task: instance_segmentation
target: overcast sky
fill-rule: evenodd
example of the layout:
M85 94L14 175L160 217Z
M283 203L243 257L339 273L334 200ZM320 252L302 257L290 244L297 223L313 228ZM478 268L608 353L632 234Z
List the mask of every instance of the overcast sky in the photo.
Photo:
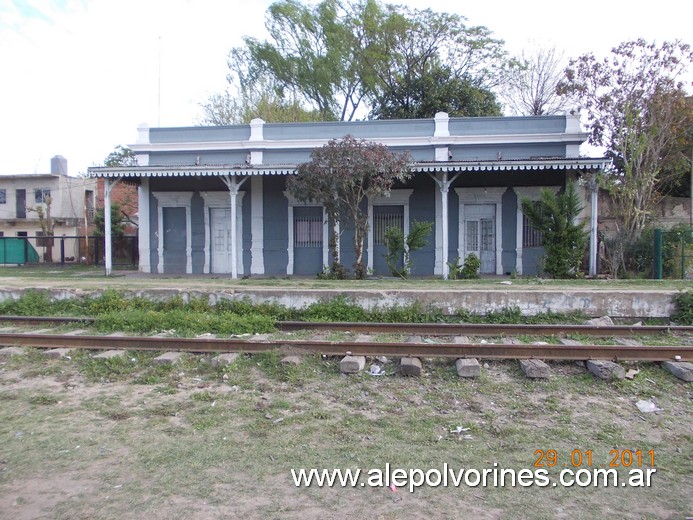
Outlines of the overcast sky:
M226 85L226 57L230 48L241 45L243 35L264 38L264 16L269 0L0 0L0 147L0 174L48 173L52 155L66 156L71 176L86 171L88 166L100 164L117 144L134 144L140 122L155 126L186 126L196 124L201 114L199 105L212 93L222 91ZM396 3L465 15L471 25L484 25L493 31L495 37L505 40L507 49L515 55L535 41L561 49L567 58L590 52L602 56L621 42L640 37L653 41L680 39L691 43L691 8L684 12L684 2L669 0L646 2L635 0L588 0L566 3L544 0L456 0L404 0Z

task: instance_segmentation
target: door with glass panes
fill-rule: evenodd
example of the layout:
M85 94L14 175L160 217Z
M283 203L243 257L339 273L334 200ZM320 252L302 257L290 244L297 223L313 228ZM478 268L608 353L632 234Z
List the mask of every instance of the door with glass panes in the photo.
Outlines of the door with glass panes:
M496 270L495 259L496 240L495 231L495 204L473 204L464 206L465 219L464 223L465 237L465 259L468 254L473 253L480 259L481 264L480 273L487 274L495 274Z

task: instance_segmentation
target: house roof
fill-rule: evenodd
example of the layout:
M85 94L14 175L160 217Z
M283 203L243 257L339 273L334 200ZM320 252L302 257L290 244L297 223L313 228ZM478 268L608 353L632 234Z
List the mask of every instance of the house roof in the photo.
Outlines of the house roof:
M89 167L89 176L104 178L140 178L163 177L206 177L264 175L291 175L296 173L298 164L255 165L249 164L238 164L234 165L186 165L107 167ZM548 170L552 169L565 170L588 170L603 169L608 163L608 158L539 158L503 160L466 161L415 162L410 165L411 171L418 173L481 171Z

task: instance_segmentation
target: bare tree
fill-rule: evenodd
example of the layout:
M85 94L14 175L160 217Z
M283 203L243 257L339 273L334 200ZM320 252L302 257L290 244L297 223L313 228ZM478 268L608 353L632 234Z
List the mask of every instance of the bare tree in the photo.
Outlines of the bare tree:
M611 55L600 61L591 53L572 60L559 87L561 92L572 96L580 102L586 115L591 144L606 147L606 155L614 161L604 182L614 201L618 235L611 247L615 250L612 275L624 269L628 248L634 245L650 218L658 198L657 185L666 178L664 168L672 152L677 152L677 143L687 122L686 99L687 95L681 78L693 61L693 51L690 46L679 41L665 42L659 45L639 39L631 42L625 42L613 49Z
M560 113L567 109L569 102L568 98L560 96L557 91L557 87L563 77L563 71L566 65L562 51L558 52L555 47L543 47L535 45L532 49L522 51L521 55L511 64L500 92L500 97L502 101L512 115L548 115Z

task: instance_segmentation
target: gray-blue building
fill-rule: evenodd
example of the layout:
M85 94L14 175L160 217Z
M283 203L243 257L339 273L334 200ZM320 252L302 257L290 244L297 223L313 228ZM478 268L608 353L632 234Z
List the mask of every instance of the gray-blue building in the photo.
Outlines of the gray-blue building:
M586 139L575 116L450 118L441 112L434 119L270 124L256 118L248 125L171 128L140 127L138 141L133 146L139 166L89 168L89 175L106 178L106 191L121 180L138 183L140 271L155 273L217 273L271 275L314 275L329 263L327 222L321 205L300 203L286 191L286 176L294 175L298 164L309 161L311 150L346 135L384 144L394 151L410 152L412 179L392 190L390 196L368 201L369 231L365 249L365 263L376 274L389 274L384 259L383 232L389 226L399 226L406 234L412 221L432 221L435 227L427 247L412 253L414 276L447 276L449 262L474 252L480 259L482 274L538 274L542 252L541 236L533 230L521 213L521 198L538 199L541 187L559 191L567 182L588 176L605 167L606 159L581 157L579 149ZM341 262L347 267L354 263L353 230L339 229Z

